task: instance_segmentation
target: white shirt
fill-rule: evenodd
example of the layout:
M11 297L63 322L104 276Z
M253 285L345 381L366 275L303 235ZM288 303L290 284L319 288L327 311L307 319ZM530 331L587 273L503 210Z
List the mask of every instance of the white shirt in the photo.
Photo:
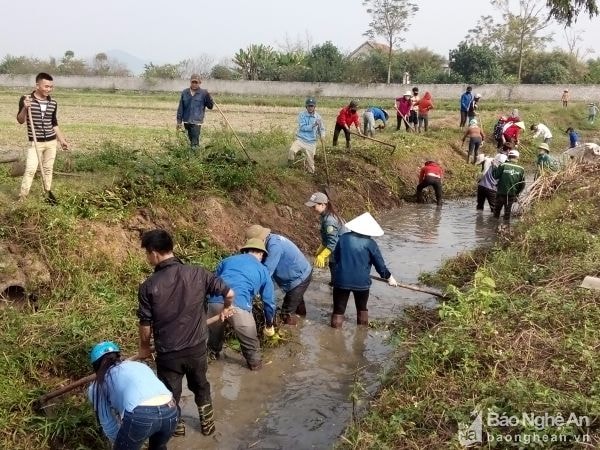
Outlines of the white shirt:
M541 123L537 125L537 130L535 134L534 133L533 138L537 138L540 137L544 139L550 139L552 138L552 134L549 128L545 125Z

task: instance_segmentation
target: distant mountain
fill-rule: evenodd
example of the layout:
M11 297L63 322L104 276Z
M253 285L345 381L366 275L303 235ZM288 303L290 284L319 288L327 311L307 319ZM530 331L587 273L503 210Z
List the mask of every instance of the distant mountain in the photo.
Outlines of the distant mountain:
M145 64L148 64L150 62L144 60L129 53L128 52L116 49L112 49L105 52L108 57L116 60L126 65L128 70L130 70L133 75L140 75L144 72Z

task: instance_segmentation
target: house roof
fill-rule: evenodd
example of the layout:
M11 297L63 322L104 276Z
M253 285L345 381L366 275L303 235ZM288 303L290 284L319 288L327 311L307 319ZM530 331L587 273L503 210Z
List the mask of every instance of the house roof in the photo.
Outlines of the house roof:
M389 46L385 44L378 43L373 41L365 41L358 47L347 56L351 58L362 55L367 54L373 50L385 52L389 52Z

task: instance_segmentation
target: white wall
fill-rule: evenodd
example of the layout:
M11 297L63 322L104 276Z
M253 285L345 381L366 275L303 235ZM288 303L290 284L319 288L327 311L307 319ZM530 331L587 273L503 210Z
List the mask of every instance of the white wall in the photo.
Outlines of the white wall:
M261 81L234 81L207 79L201 85L212 93L221 93L247 95L313 96L326 97L367 98L395 98L412 87L398 84L352 84L330 83L279 82ZM563 90L569 89L572 101L600 101L600 85L495 85L473 86L473 92L481 94L484 99L490 99L524 101L559 101ZM81 88L179 92L188 85L188 80L170 80L148 81L140 77L102 77L54 76L56 87L69 88ZM435 99L457 99L465 89L466 85L437 84L439 85L419 85L420 92L430 91ZM34 75L0 75L0 86L31 88L35 85Z

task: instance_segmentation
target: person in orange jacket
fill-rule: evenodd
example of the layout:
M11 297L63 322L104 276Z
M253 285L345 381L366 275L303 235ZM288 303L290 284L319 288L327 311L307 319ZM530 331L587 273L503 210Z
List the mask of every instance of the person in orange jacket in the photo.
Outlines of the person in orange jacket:
M428 159L425 163L420 172L419 183L417 187L416 196L419 203L423 202L423 197L422 190L431 185L433 188L435 193L437 205L441 207L442 201L442 180L444 172L441 166L434 161Z
M350 136L350 126L354 123L358 134L363 135L360 125L360 120L357 112L358 104L356 100L352 100L348 105L341 109L337 117L333 135L333 147L337 146L338 139L340 131L344 131L346 142L346 148L351 149Z
M430 92L426 91L422 98L418 102L418 132L421 132L422 125L426 133L428 130L428 114L430 110L434 108Z

